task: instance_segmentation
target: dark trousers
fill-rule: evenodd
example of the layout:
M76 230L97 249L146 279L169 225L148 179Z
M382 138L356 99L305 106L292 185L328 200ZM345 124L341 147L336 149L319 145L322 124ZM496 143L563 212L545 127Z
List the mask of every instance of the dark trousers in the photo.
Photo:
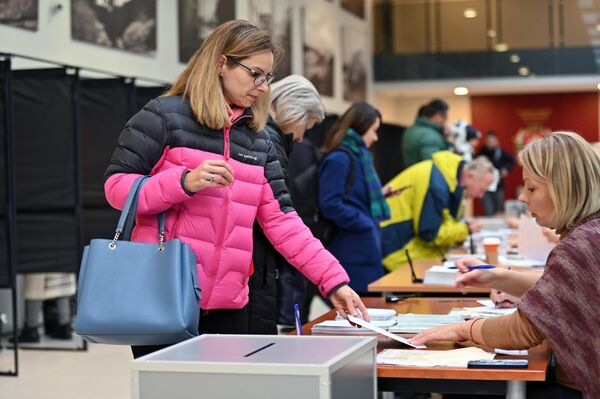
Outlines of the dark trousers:
M199 334L248 334L248 311L247 306L241 309L232 309L200 310L199 329ZM133 357L136 358L149 354L172 345L171 343L166 345L131 346Z

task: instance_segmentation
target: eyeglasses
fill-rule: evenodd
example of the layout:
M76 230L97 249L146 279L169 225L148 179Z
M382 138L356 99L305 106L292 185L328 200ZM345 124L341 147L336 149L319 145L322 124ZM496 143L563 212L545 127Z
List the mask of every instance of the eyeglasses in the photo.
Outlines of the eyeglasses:
M266 83L268 85L273 81L274 75L270 73L265 73L254 69L236 60L229 58L229 61L245 68L253 79L254 85L258 87Z

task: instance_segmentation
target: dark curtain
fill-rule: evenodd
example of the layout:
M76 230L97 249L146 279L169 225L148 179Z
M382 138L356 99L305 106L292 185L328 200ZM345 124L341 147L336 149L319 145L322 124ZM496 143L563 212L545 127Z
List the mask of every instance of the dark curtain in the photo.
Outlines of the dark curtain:
M11 64L10 59L0 61L0 288L8 288L13 286L13 276L15 255L14 250L15 225L14 224L14 168L12 157L11 109L10 105L11 91Z
M133 108L132 112L130 116L132 116L140 110L145 105L151 100L164 94L168 87L169 86L136 86L134 89Z
M82 177L83 221L83 241L86 246L92 238L109 238L113 236L119 216L119 212L111 208L105 199L104 190L104 173L109 163L112 154L117 145L118 138L127 121L133 113L134 87L132 83L127 82L123 79L82 79L81 84L81 143Z
M405 127L389 124L382 124L379 130L379 138L373 150L375 156L376 166L383 186L403 170L402 146L402 137Z
M78 77L76 73L69 73L63 68L13 71L13 101L15 150L17 229L17 271L22 273L43 272L72 272L78 270L81 247L81 211L78 118Z

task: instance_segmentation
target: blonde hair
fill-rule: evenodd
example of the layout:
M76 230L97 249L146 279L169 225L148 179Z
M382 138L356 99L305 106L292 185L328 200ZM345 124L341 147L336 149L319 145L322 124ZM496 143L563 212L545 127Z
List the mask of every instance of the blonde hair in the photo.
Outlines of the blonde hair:
M318 92L312 83L304 77L299 75L290 75L270 85L271 89L272 101L271 106L275 113L275 122L281 127L288 127L291 125L299 123L306 124L310 119L314 119L316 123L322 122L325 116L325 111Z
M227 62L238 61L264 51L271 51L274 56L274 67L278 63L281 53L280 48L273 43L270 32L260 29L246 21L240 20L233 20L220 25L204 42L200 48L193 54L186 67L164 95L178 95L186 97L189 101L193 114L198 122L212 129L221 129L230 124L230 118L226 106L226 102L222 84L219 75L219 64L223 55L227 57ZM267 120L270 104L270 92L258 97L257 101L251 106L253 117L250 126L257 131L263 128Z
M552 222L558 233L562 235L574 227L585 218L600 211L600 160L589 143L577 134L572 132L558 131L538 140L529 143L519 154L518 158L521 163L535 179L547 185L549 190L550 196L555 208L555 214Z

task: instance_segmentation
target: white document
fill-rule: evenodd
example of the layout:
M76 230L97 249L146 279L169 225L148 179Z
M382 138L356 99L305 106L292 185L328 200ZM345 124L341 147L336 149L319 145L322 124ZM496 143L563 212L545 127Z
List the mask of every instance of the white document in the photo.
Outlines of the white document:
M390 333L389 332L371 324L363 319L357 318L351 315L348 315L349 321L363 327L395 340L409 346L416 348L426 348L426 345L415 345L410 343L406 338Z
M525 258L528 258L537 262L545 263L550 252L554 248L555 244L549 243L547 239L543 234L542 227L537 224L534 219L522 214L519 223L519 237L518 242L519 254Z
M528 355L528 350L510 350L500 349L496 348L495 351L496 354L514 356L524 356Z
M378 354L377 361L380 364L389 364L403 366L433 367L437 366L454 367L467 367L468 362L472 360L490 360L495 357L495 353L490 353L476 347L469 347L460 349L446 350L407 350L387 349Z
M491 300L477 300L477 302L486 307L490 307L491 308L495 307L495 303Z

